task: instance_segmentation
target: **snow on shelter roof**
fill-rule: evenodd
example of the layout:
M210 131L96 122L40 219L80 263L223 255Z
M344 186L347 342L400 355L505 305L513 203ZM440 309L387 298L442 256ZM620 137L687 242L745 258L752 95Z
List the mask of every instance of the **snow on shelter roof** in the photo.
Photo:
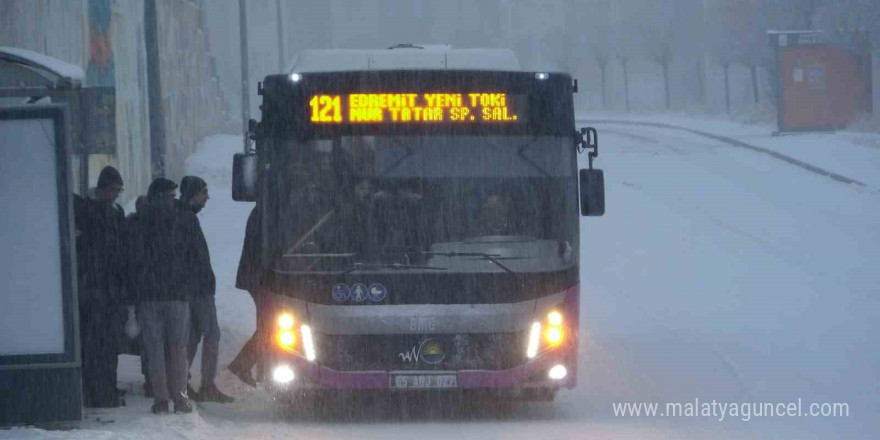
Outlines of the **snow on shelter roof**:
M36 52L24 49L0 46L0 60L18 63L39 71L43 71L57 76L62 80L68 82L71 87L79 87L85 80L85 73L80 67L52 57Z
M447 45L423 46L407 45L381 50L363 50L341 49L306 50L298 54L288 71L302 73L317 72L384 70L441 70L445 69L521 71L519 62L515 54L510 49L453 49Z

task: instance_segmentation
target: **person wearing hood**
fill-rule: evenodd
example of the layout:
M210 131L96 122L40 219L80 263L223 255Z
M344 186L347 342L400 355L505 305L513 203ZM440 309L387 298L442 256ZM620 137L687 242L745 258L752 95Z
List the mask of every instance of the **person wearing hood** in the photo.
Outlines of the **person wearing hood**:
M174 412L190 413L192 409L186 394L187 366L187 346L190 323L189 296L197 287L188 256L199 252L197 244L192 238L198 231L198 222L194 214L183 212L175 206L175 195L177 184L165 178L157 178L149 186L147 205L137 215L133 226L130 271L130 282L136 298L154 400L151 411L156 414L169 412L169 402L174 402Z
M122 273L124 210L115 202L124 189L121 175L113 166L106 166L100 173L96 187L89 191L86 198L75 196L74 201L74 212L76 231L77 275L84 403L86 407L116 407L124 405L120 391L116 387L119 344L123 323L123 280Z
M216 283L207 243L197 218L196 227L192 232L193 236L185 238L194 242L196 251L188 256L187 267L195 280L195 289L190 292L189 301L191 325L188 347L188 366L192 365L200 340L202 340L201 377L201 385L197 393L187 385L187 392L195 401L208 402L231 403L234 399L220 391L214 382L217 374L220 335L215 302ZM207 185L204 180L196 176L185 176L181 181L179 199L176 206L187 214L196 214L204 208L209 198Z

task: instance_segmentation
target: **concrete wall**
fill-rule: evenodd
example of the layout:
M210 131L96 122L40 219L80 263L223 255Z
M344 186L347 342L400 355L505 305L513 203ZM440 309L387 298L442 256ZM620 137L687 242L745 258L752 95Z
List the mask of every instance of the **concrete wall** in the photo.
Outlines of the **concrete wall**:
M226 109L231 119L238 120L241 112L240 53L240 44L238 10L238 0L212 0L206 4L205 13L209 29L222 30L209 32L209 45L216 72L219 78L221 88L227 91L226 100ZM235 126L236 134L240 131L241 125L239 120Z
M163 0L158 3L161 83L166 132L165 176L177 180L183 176L185 158L193 152L199 140L220 129L229 114L217 79L212 73L203 0Z
M88 21L87 0L2 0L0 4L0 45L18 47L43 53L85 68L88 58Z
M94 185L101 168L108 163L117 166L126 182L126 189L121 201L126 202L145 192L153 176L150 151L148 91L144 37L144 0L0 0L0 46L18 47L43 53L79 66L85 70L89 69L91 48L90 35L94 34L89 12L89 5L110 9L109 39L112 55L109 78L101 77L100 82L116 87L116 112L117 152L114 156L96 155L90 158L90 184ZM220 129L228 114L228 108L216 77L212 72L204 16L205 0L159 0L160 57L167 144L164 175L177 180L183 175L183 161L193 151L198 140ZM95 85L98 76L90 73L86 86Z
M143 33L143 11L142 0L114 0L112 4L112 15L110 32L113 48L115 67L116 109L117 151L115 161L126 182L126 200L145 193L151 179L149 117L147 95L146 64Z

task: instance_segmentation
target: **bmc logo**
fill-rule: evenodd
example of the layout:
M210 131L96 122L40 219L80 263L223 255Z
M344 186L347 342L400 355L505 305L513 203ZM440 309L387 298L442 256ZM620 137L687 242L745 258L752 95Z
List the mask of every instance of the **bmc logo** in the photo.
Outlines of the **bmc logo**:
M428 318L418 317L420 318L410 318L410 332L430 332L435 331L436 327L436 318L432 317Z

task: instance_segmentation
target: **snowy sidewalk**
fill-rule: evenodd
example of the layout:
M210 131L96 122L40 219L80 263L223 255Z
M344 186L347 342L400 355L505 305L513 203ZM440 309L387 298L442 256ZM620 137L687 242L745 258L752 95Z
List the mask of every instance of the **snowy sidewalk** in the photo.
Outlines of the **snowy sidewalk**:
M880 145L880 134L850 131L777 135L772 134L778 129L773 124L746 124L724 119L686 115L638 115L611 113L586 113L577 115L578 125L584 124L580 121L629 121L665 124L731 138L754 146L767 149L856 181L862 182L873 189L880 188Z

